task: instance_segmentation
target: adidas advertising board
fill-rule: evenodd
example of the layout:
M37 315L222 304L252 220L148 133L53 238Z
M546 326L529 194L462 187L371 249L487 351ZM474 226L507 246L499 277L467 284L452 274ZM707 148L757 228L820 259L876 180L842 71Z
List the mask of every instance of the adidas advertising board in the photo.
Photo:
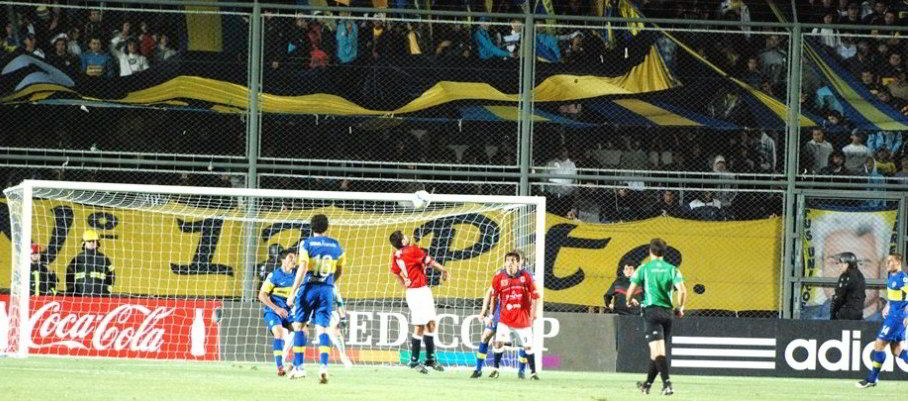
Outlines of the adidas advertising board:
M685 318L675 320L672 331L672 339L668 347L672 372L679 374L801 377L820 378L863 378L871 363L870 356L879 326L878 322L849 321L817 321L765 319ZM648 349L644 339L642 317L618 317L617 328L618 357L617 370L624 372L644 372L648 362ZM908 364L889 355L883 367L883 378L887 380L908 380Z

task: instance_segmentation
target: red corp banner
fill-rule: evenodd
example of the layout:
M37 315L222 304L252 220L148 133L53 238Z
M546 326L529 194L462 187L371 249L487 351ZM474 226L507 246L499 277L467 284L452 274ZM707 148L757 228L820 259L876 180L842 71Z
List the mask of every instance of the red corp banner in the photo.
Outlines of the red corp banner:
M103 297L33 296L30 300L28 325L31 329L31 341L29 353L36 354L129 358L166 359L219 360L219 327L214 318L216 310L221 307L221 301L167 299L162 300ZM7 305L2 317L8 317L9 295L0 295L0 305Z

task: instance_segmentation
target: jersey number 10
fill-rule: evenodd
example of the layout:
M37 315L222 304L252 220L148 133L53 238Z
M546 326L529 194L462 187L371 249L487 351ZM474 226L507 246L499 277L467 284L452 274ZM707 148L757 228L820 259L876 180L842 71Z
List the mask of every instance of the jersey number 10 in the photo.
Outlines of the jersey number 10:
M313 271L314 275L321 278L326 278L330 275L334 273L336 269L336 262L331 255L321 255L323 256L312 257L312 267L311 271Z

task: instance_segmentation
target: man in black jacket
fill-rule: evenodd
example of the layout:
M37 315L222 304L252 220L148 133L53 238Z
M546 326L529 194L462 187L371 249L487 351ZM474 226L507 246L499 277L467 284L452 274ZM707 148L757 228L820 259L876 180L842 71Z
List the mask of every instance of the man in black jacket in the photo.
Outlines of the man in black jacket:
M840 276L836 287L831 306L831 311L830 315L832 320L863 320L863 308L866 296L865 292L866 288L864 276L858 268L858 260L854 253L848 252L844 252L838 255L838 263L847 265L846 269Z
M67 269L66 278L67 290L69 294L74 295L94 296L107 295L111 294L111 288L115 281L115 272L110 260L99 250L100 242L100 235L95 230L86 230L83 234L83 249L70 263Z
M609 311L620 315L640 315L642 311L640 307L629 306L627 302L628 301L627 290L630 285L630 279L636 268L630 264L624 264L624 266L618 268L616 279L604 295L604 301L606 306ZM643 293L642 289L637 289L633 295L640 303L643 299Z
M36 243L32 243L31 250L31 265L30 290L32 295L57 295L57 290L58 278L54 272L47 267L47 263L42 253L43 249L41 245Z

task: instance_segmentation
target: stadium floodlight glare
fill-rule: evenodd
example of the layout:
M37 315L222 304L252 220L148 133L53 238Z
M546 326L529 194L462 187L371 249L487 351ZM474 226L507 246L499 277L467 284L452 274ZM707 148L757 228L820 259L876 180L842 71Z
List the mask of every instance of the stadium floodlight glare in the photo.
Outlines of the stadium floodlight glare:
M257 299L262 268L268 265L269 248L276 243L282 248L296 247L310 234L309 221L314 214L325 214L331 223L326 234L338 239L346 251L347 266L337 284L351 317L345 337L350 358L357 364L396 365L408 359L407 320L403 289L390 272L392 249L388 237L399 229L450 270L451 278L444 282L430 273L438 314L439 362L449 365L471 365L483 323L476 317L484 293L509 250L521 251L543 297L545 199L541 197L464 195L276 190L27 180L4 191L11 222L11 270L7 346L1 353L22 358L32 353L84 356L197 360L271 361L270 336L262 320L262 305ZM83 251L86 230L98 234L100 251L110 262L111 273L66 274L71 261ZM41 259L59 279L57 295L31 295L32 242L40 245ZM67 283L82 277L113 280L108 292L74 294ZM536 349L542 354L542 335L536 335ZM536 331L541 334L542 319L536 318Z

